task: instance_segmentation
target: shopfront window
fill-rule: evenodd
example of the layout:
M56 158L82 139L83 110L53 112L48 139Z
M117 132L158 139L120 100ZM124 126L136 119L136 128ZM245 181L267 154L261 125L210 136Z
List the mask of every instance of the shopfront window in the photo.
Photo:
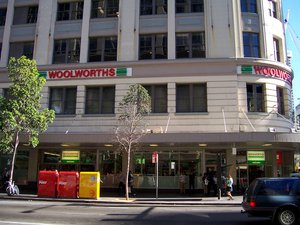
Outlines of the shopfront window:
M101 175L105 175L116 174L120 171L122 171L122 157L120 153L119 152L111 151L105 151L100 153L100 162L99 166L101 174Z
M53 150L49 151L50 150L44 150L40 155L40 163L39 170L58 170L58 168L61 158L61 151L57 150Z
M80 153L80 171L95 171L95 168L97 155L96 151L83 151L83 149Z
M178 180L180 173L186 174L187 188L189 187L189 175L192 173L196 175L195 180L195 188L201 188L201 152L195 151L190 152L186 151L187 152L181 151L183 152L158 152L158 165L159 187L163 189L171 189L178 188L179 180ZM138 152L134 153L133 159L134 165L134 172L136 180L136 188L151 188L155 187L156 168L156 164L152 162L152 157L153 151L149 152Z

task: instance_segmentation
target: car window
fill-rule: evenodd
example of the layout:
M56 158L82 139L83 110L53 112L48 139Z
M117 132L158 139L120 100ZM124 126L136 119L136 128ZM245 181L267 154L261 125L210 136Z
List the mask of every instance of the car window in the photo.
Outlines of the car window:
M263 181L261 186L258 192L258 195L289 195L292 189L293 185L293 182L294 184L295 180L266 180L264 181Z
M294 191L295 195L299 195L300 197L300 179L296 181L295 182L294 187Z

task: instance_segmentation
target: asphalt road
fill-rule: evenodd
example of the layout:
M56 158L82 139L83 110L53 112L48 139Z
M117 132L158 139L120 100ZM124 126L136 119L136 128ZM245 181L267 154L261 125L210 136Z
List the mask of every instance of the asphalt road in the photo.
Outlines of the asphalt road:
M0 199L0 225L48 225L52 224L67 225L71 224L75 225L79 224L86 225L172 225L197 225L201 224L218 225L272 225L268 219L258 218L251 218L244 214L240 214L241 206L187 206L183 207L175 206L129 206L127 205L121 206L110 204L84 203L63 202L41 201L8 200Z

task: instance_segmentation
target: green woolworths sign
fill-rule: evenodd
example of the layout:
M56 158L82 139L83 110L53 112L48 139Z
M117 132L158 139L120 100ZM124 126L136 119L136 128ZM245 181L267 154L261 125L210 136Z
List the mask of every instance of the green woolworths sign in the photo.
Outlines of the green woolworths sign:
M80 159L80 151L62 151L62 160L60 160L64 163L79 163Z
M248 164L265 164L265 152L263 151L247 151L247 158Z

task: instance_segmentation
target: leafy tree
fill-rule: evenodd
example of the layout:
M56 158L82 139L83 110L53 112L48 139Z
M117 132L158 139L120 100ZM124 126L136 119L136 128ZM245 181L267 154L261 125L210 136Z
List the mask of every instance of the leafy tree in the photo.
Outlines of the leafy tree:
M46 81L46 79L39 76L35 61L28 59L23 55L21 58L17 59L12 57L9 61L8 68L8 75L9 79L12 83L8 90L8 97L6 98L0 97L0 109L1 113L0 118L1 138L0 143L0 150L6 153L12 154L9 182L12 182L13 178L14 167L17 150L20 141L19 140L20 135L26 135L28 138L28 143L35 147L39 144L39 134L47 130L49 123L52 123L55 117L55 112L46 108L42 110L40 104L41 96L40 92Z
M126 182L125 186L126 188L126 199L129 200L128 187L128 178L130 167L130 160L131 152L136 148L138 144L140 139L146 134L145 129L146 125L144 117L151 111L151 99L146 89L142 85L138 84L134 84L129 87L129 90L122 100L119 104L119 112L120 114L118 118L119 125L116 131L116 138L121 148L121 150L127 154L127 159Z

